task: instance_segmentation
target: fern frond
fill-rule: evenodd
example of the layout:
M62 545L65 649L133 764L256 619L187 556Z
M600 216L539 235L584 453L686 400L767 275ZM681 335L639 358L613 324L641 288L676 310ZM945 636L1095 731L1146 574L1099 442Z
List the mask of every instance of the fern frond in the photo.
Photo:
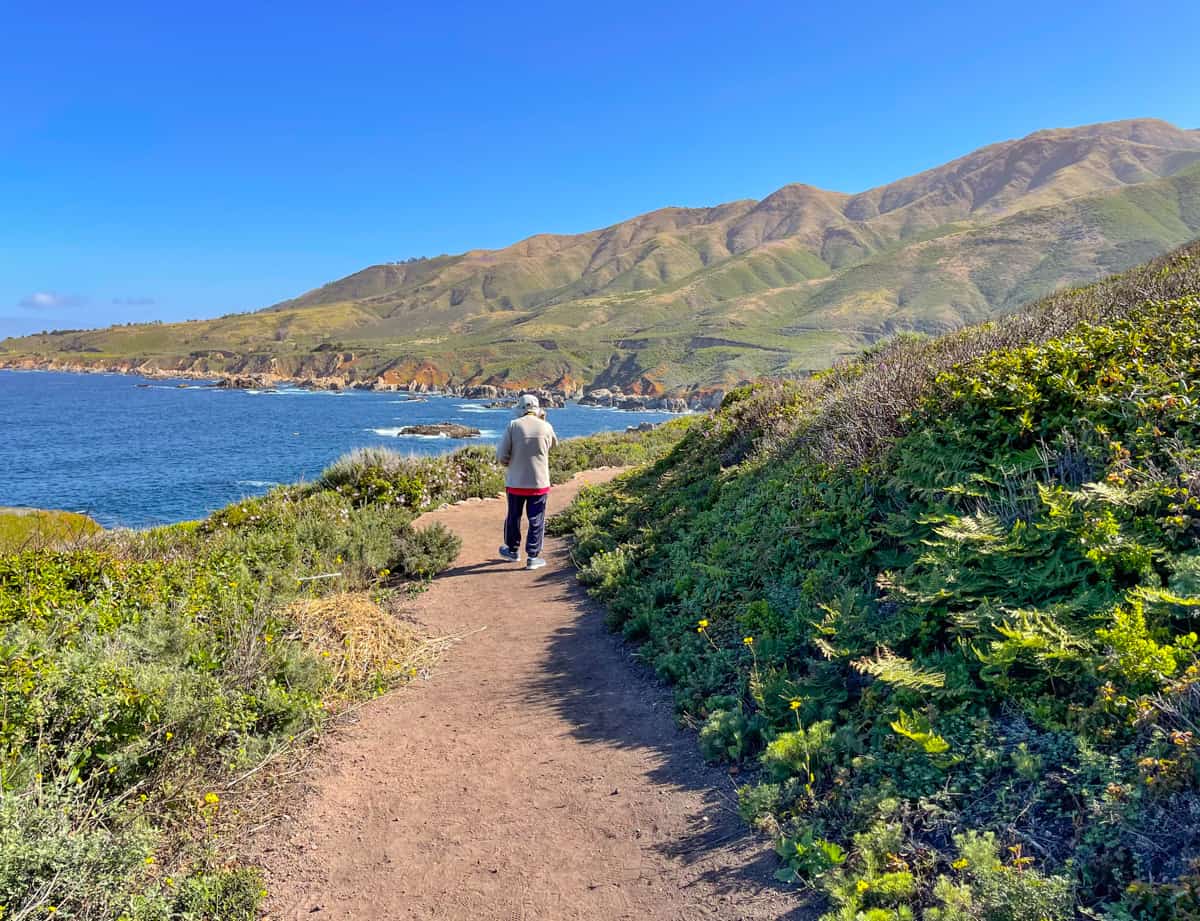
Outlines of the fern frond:
M901 711L899 719L890 723L890 728L897 734L918 744L925 753L931 755L945 754L950 748L949 743L942 737L934 732L928 719L920 714Z
M921 668L910 660L896 655L885 647L878 650L874 658L865 657L852 663L853 667L861 673L868 674L892 686L915 690L924 690L945 687L945 674Z

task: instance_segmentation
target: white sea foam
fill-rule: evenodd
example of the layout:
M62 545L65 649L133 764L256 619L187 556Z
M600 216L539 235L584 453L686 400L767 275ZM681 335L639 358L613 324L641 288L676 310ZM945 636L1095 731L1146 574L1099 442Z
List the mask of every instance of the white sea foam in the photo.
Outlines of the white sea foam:
M460 411L468 413L501 413L509 411L509 408L499 407L490 407L478 404L457 404L457 407Z
M279 485L278 481L262 480L252 480L237 480L235 485L257 488L266 488Z
M312 389L293 387L283 387L266 389L247 388L240 391L252 395L310 396L349 396L351 391L325 390Z
M383 427L379 428L372 428L365 430L384 437L395 437L403 439L428 440L475 440L473 439L452 439L444 433L434 434L402 434L403 427ZM478 438L495 438L498 434L497 430L481 429Z

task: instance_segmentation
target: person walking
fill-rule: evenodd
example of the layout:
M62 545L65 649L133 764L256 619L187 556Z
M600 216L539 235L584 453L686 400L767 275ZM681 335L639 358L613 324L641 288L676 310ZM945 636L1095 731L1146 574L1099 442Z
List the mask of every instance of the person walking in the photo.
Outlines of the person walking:
M529 519L526 539L526 570L537 570L547 565L541 554L545 525L545 515L550 487L549 452L558 442L553 428L545 419L536 395L526 394L520 397L517 417L509 423L497 447L497 459L506 469L507 514L504 531L504 544L498 549L501 558L515 562L520 561L521 527L522 513Z

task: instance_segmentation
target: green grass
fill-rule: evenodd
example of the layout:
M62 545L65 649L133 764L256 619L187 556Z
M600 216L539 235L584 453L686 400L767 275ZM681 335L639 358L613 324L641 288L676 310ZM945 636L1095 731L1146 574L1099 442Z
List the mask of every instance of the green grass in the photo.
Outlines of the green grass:
M1085 911L1114 920L1189 917L1200 911L1200 837L1193 816L1200 814L1200 400L1200 245L1126 276L1058 296L1006 321L940 339L898 340L812 382L735 391L718 414L697 424L670 455L632 476L584 493L555 527L574 536L582 577L641 657L676 688L677 706L700 727L699 743L707 758L739 765L741 812L778 845L781 878L815 889L824 903L823 921L1070 919Z
M0 553L13 552L22 549L76 543L100 531L100 526L85 515L62 511L0 508Z

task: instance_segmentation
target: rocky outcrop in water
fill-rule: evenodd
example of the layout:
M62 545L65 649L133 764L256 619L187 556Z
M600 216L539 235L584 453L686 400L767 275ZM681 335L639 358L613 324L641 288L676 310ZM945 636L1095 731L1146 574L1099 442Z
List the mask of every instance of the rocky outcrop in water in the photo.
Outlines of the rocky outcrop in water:
M434 424L420 424L401 427L398 433L399 436L410 435L437 436L459 439L478 437L482 434L479 429L454 423L438 423Z
M691 407L689 400L681 397L626 394L618 389L599 388L586 393L579 401L581 405L604 407L629 411L650 410L674 412L685 412Z

